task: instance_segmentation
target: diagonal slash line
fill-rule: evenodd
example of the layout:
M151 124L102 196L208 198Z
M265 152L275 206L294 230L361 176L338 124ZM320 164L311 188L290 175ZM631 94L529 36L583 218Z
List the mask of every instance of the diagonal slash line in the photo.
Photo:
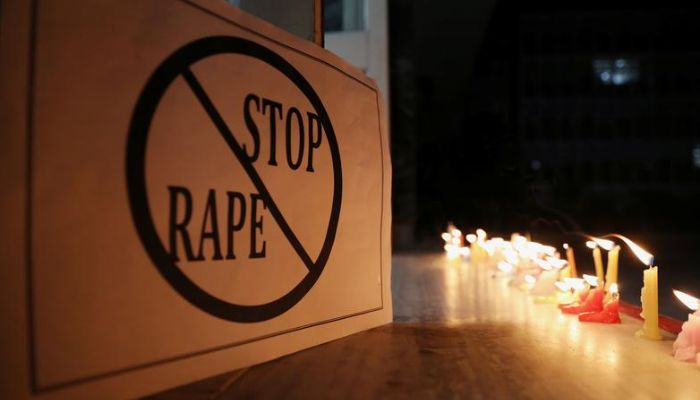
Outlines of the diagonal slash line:
M247 155L234 136L197 79L189 68L185 68L182 72L184 78L212 121L215 125L228 145L240 162L261 196L266 202L268 208L284 234L300 257L307 268L311 272L315 272L316 266L286 221L270 194L259 175L249 160Z

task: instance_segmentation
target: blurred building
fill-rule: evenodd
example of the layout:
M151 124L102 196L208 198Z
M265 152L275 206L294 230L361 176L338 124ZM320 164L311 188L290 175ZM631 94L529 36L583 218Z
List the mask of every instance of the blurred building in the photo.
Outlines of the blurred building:
M324 0L324 44L325 48L339 55L354 66L362 70L370 77L376 81L386 104L389 104L388 47L388 19L387 0Z
M520 7L517 13L517 68L515 78L515 124L526 168L538 177L537 181L549 202L581 218L602 209L609 211L596 214L631 213L649 222L638 226L642 229L663 229L669 216L693 214L700 190L700 76L700 43L689 39L700 37L697 10L678 8L678 4L659 3L654 9L632 6L581 4L579 9L570 3L563 9L533 5ZM686 217L665 228L678 229L688 226Z

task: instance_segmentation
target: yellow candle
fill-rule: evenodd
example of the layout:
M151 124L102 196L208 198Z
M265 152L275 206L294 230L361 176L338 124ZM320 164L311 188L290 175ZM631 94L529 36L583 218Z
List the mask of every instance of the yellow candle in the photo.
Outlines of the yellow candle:
M564 244L564 246L566 250L566 254L568 263L569 273L569 277L574 278L578 277L577 276L576 264L575 259L573 248L571 248L568 244Z
M601 253L600 248L596 246L593 250L593 256L595 268L596 276L598 279L599 285L604 279L604 275L602 257Z
M610 285L618 283L618 267L620 246L615 246L610 250L608 252L608 261L606 274L605 279L605 290L608 292Z
M658 340L662 339L658 325L658 267L654 266L644 271L644 285L641 291L641 295L642 311L640 315L644 318L644 323L642 329L637 331L636 335L647 339Z

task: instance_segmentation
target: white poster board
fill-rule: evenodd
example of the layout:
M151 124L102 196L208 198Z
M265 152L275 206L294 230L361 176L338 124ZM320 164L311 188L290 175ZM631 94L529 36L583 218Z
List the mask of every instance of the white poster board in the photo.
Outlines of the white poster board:
M284 355L390 321L390 164L387 126L376 84L332 54L216 0L159 0L146 2L45 0L28 2L13 0L2 2L0 111L3 119L1 224L2 289L0 311L3 318L1 398L121 398L139 396Z

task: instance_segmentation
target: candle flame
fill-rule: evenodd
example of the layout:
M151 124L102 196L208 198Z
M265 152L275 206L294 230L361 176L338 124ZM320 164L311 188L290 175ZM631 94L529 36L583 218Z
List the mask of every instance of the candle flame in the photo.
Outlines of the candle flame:
M700 307L700 299L694 297L683 292L674 289L673 292L676 297L685 305L693 311L697 311Z
M485 239L487 235L485 231L483 229L479 228L476 232L478 239L482 239L481 240Z
M597 243L593 241L587 241L586 244L587 247L591 249L596 249L594 248L598 247Z
M446 251L448 259L454 259L460 256L460 251L459 247L453 244L447 244L444 246L444 250Z
M459 245L460 243L460 238L458 237L452 237L451 242L453 243L451 244Z
M568 243L564 243L563 246L564 249L567 250L569 249L569 247Z
M505 261L500 261L497 266L499 270L505 273L510 273L512 272L514 268L513 265Z
M452 237L449 233L445 232L441 234L441 238L446 242L447 242L451 241Z
M590 239L602 248L608 251L612 249L614 245L614 242L610 240L593 237L590 237Z
M461 236L462 234L462 232L458 229L454 228L456 229L452 229L451 233L453 237L454 236Z
M556 269L561 269L565 267L568 263L568 261L553 257L547 257L547 261L550 265Z
M477 240L477 236L474 234L468 234L467 236L466 234L466 239L469 243L473 243Z
M617 283L612 283L609 288L609 293L612 294L618 294L619 292L619 288Z
M537 265L544 270L551 270L552 268L552 266L548 261L540 259L534 259L533 262Z
M643 249L631 240L620 234L613 233L605 236L613 236L623 240L642 263L647 266L651 266L654 262L654 256L650 253Z
M507 262L513 265L515 265L519 264L520 260L517 252L511 248L507 248L509 249L505 249L502 253L504 257Z
M553 256L555 254L556 250L556 248L552 246L542 245L540 248L541 251L545 254L549 256Z
M569 286L575 290L580 290L584 288L584 279L580 278L564 278L564 280Z
M599 283L598 280L599 279L595 276L590 275L586 274L583 274L583 278L587 284L588 282L588 284L593 287L597 287Z
M569 284L565 282L558 281L553 284L557 287L557 288L563 292L568 292L570 289L571 288Z
M529 274L526 274L524 278L527 283L530 284L534 284L536 282L536 278L533 276Z
M521 235L517 234L516 235L512 240L516 245L525 245L527 242L527 238Z

